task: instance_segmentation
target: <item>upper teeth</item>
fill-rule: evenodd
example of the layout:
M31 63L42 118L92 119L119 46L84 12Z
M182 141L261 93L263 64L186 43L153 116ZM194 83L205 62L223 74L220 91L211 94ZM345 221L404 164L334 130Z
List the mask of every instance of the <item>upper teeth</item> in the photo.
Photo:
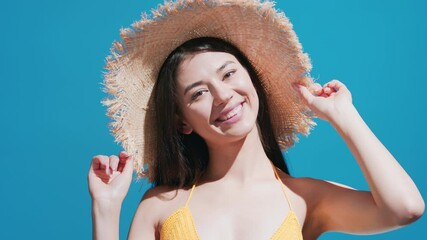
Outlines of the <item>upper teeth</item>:
M240 104L231 111L229 112L224 116L219 118L219 120L224 121L229 119L234 116L242 109L242 105Z

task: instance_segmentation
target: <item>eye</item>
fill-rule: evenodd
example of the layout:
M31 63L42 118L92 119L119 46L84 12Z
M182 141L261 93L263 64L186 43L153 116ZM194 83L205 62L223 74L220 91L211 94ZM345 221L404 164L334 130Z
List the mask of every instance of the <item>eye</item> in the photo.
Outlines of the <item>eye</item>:
M209 90L205 89L201 89L203 90L199 90L192 94L194 95L191 96L191 100L194 101L196 100L201 96Z
M231 70L227 72L226 72L223 77L223 80L225 80L229 78L233 75L235 75L233 74L237 71L235 70Z

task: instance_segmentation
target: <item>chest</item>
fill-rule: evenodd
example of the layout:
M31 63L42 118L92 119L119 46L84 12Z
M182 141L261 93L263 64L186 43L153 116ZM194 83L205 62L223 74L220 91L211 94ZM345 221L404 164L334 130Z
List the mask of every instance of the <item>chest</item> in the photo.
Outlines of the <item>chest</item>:
M208 240L211 239L225 239L223 240L246 239L248 240L253 239L271 239L280 228L283 225L289 225L289 217L292 213L290 211L286 212L278 209L275 213L268 213L252 209L250 211L240 212L236 215L234 212L224 213L219 212L210 214L213 218L209 219L204 219L205 215L201 217L196 215L193 219L195 228L200 239Z
M185 237L185 239L204 239L202 240L217 239L232 240L237 239L283 239L284 234L301 236L301 228L294 212L290 210L289 205L284 194L280 190L276 191L271 191L264 189L263 191L239 193L229 193L222 191L222 194L217 194L213 195L203 194L203 190L195 193L188 206L180 209L172 222L167 219L168 224L175 222L181 230L191 234ZM295 236L290 239L300 239ZM161 238L164 239L174 239L172 238ZM293 227L292 231L288 230Z
M221 223L223 224L216 224L205 227L202 227L202 231L196 229L194 220L190 210L187 206L183 208L179 209L164 223L160 236L160 240L176 240L181 239L194 240L205 239L203 240L214 239L228 239L232 240L237 239L267 239L276 240L285 239L302 240L302 235L301 228L296 216L293 211L289 211L282 223L275 228L274 232L268 233L271 228L267 223L263 224L259 224L259 222L255 221L240 223L236 225L226 220Z

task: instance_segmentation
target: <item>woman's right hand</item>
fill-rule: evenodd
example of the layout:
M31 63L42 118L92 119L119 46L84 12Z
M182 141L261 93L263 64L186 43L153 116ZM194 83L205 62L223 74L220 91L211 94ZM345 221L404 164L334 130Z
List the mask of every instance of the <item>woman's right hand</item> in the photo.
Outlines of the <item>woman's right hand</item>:
M109 156L100 155L93 157L88 176L89 191L93 202L115 204L121 205L128 191L132 180L133 164L133 158L123 151L117 156L113 155L108 157Z

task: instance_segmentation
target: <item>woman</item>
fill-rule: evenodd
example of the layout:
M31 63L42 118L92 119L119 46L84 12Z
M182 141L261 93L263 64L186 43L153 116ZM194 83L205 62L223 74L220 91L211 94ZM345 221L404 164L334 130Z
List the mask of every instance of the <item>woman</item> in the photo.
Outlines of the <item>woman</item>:
M121 204L128 190L134 165L139 174L148 177L156 186L145 194L135 215L129 235L130 239L300 239L316 239L322 232L335 231L362 234L384 231L408 224L421 216L424 210L424 203L414 183L393 157L369 129L352 104L350 91L340 82L334 79L323 86L312 83L307 74L310 67L286 19L268 5L253 1L185 1L167 5L154 14L159 20L144 20L133 26L139 31L123 33L125 46L116 45L119 55L109 61L109 74L106 78L108 90L115 97L108 102L110 114L116 121L113 132L131 154L123 152L118 156L94 156L89 174L89 187L93 201L94 239L118 239L118 223ZM319 117L331 123L344 139L356 158L370 186L370 192L357 191L341 185L314 179L290 177L280 149L292 146L296 133L306 133L311 125L311 114L306 107ZM166 33L171 23L180 32ZM134 114L132 109L144 109L140 115ZM149 82L156 78L152 94ZM264 39L259 39L260 33L253 32L260 28ZM243 23L235 20L244 18L251 19ZM141 171L144 163L148 164L148 170ZM138 124L138 116L145 125ZM148 43L157 43L157 49ZM195 21L181 23L183 19ZM149 38L158 36L157 42ZM141 107L140 101L148 103Z

